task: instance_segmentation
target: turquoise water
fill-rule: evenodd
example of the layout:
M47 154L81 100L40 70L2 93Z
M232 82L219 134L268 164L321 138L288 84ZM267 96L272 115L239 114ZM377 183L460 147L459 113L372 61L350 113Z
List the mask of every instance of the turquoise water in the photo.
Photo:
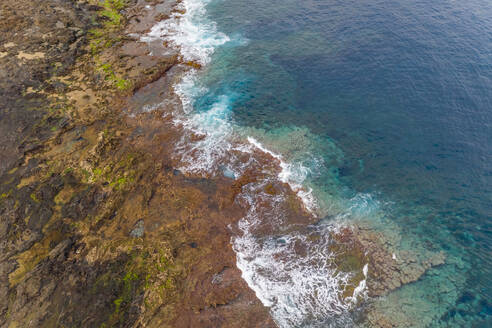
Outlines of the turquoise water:
M244 137L252 137L290 163L294 182L310 187L325 223L347 213L351 220L365 223L395 239L400 250L412 250L419 253L445 251L447 264L429 270L418 282L404 286L382 299L374 300L380 310L398 319L403 327L407 318L419 318L410 326L429 327L492 327L492 267L491 263L492 187L492 3L474 0L465 2L420 0L314 1L275 0L271 1L214 0L209 2L188 1L190 8L206 8L191 20L198 28L204 49L208 49L205 70L196 75L187 91L194 111L200 115L200 121L213 126L214 140L206 146L217 149L207 153L206 161L212 166L216 157L226 156L230 149L219 141L233 130ZM300 319L281 321L280 326L342 326L355 324L320 311L319 315L302 315ZM289 297L290 306L304 310L301 298ZM271 287L276 298L283 296L274 286L258 288L257 295ZM226 167L227 175L234 177L234 167ZM280 310L277 315L290 316Z

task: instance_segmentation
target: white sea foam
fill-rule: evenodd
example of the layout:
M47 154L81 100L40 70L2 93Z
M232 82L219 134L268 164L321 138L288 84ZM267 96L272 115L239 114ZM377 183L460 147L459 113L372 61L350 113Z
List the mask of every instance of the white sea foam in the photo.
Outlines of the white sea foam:
M217 31L215 22L211 21L207 18L205 7L209 0L186 0L178 4L177 12L176 10L169 19L164 20L153 26L150 32L141 38L142 41L150 42L156 40L163 40L178 48L185 61L195 61L202 65L206 65L210 60L215 48L229 41L229 37L223 33Z
M232 125L228 119L229 113L229 98L223 94L212 106L209 110L193 113L184 118L176 118L175 124L181 124L182 128L193 134L201 137L201 139L196 141L190 141L190 137L185 133L182 139L176 146L176 151L181 157L182 166L179 168L183 171L196 174L205 173L214 173L221 164L225 165L228 154L233 146L229 139L232 134Z
M193 100L209 91L197 83L198 70L190 69L182 78L180 82L174 85L174 90L180 99L183 112L174 112L174 123L182 127L185 131L183 138L177 145L176 150L183 163L181 170L191 173L201 173L209 171L217 165L221 158L225 157L226 152L230 150L232 144L226 139L230 136L232 127L228 119L229 99L227 95L220 96L216 102L208 110L201 112L195 112L193 106ZM205 10L208 0L185 0L180 3L170 18L156 24L149 33L141 38L142 41L150 42L156 40L164 40L170 45L178 48L185 61L195 61L202 65L209 63L216 47L224 44L230 40L229 36L217 31L216 24L208 19ZM201 136L199 141L190 142L190 135Z
M237 266L242 272L242 276L265 306L270 307L273 318L279 327L314 327L323 323L325 327L335 326L342 327L351 325L347 312L353 302L342 298L341 286L348 283L351 274L336 271L332 262L334 255L329 249L331 231L335 228L329 224L316 227L314 231L306 232L295 231L273 237L261 236L260 228L266 224L283 225L283 214L281 210L282 196L273 196L263 192L263 186L251 184L240 197L240 201L249 207L248 215L239 222L239 229L243 232L233 238L233 247L237 255ZM267 203L270 207L258 206ZM310 238L312 233L318 238Z
M194 68L182 75L181 81L173 86L174 91L180 99L182 104L182 109L187 115L193 111L193 100L201 95L205 94L207 90L197 84L197 72Z

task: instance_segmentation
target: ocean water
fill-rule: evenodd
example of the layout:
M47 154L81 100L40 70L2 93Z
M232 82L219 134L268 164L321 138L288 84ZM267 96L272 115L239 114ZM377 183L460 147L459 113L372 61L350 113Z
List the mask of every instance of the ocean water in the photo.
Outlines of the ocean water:
M183 163L181 169L191 174L221 174L233 178L239 177L251 167L269 166L251 155L257 153L269 154L280 163L281 171L248 186L237 200L251 209L239 225L239 232L232 241L243 277L265 305L270 307L273 318L279 327L350 327L365 324L357 315L357 308L364 305L356 299L340 299L338 286L349 278L326 265L334 255L328 251L329 233L353 222L366 225L384 234L398 246L395 252L410 250L420 253L444 251L447 263L430 270L416 282L404 286L379 299L367 300L404 327L492 327L492 3L484 0L457 1L443 0L370 0L364 1L300 0L182 0L183 14L178 12L169 20L157 25L143 40L164 39L179 49L185 59L199 62L204 68L190 71L173 88L183 104L182 112L176 114L175 122L191 133L207 136L193 143L186 136L175 148ZM314 227L295 229L282 217L282 196L265 193L263 188L274 180L286 182L319 221ZM363 280L356 290L361 299L367 298ZM268 237L257 233L267 225L272 232ZM304 250L301 255L297 250L300 244Z

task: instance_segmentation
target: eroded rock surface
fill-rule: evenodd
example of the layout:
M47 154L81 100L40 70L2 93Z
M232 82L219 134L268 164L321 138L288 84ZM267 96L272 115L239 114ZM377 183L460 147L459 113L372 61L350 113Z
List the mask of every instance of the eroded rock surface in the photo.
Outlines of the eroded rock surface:
M36 130L36 123L40 123L43 118L42 108L48 106L45 95L33 91L42 87L48 89L64 89L62 84L47 84L47 79L55 74L62 74L68 71L76 58L80 54L85 43L87 30L91 28L90 16L91 8L88 3L73 1L51 0L20 1L14 0L5 0L0 3L0 129L0 151L3 155L0 164L0 174L13 164L26 149L22 149L22 142L31 138L30 146L24 145L24 147L35 147L34 140L44 140L50 131L42 129Z

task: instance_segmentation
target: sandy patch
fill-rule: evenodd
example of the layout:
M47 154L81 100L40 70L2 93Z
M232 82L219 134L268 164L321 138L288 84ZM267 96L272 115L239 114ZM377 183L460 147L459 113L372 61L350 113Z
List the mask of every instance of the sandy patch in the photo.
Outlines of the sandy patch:
M41 59L45 57L45 53L41 52L36 52L31 54L22 51L21 50L17 56L17 58L22 59L32 60L37 59Z

